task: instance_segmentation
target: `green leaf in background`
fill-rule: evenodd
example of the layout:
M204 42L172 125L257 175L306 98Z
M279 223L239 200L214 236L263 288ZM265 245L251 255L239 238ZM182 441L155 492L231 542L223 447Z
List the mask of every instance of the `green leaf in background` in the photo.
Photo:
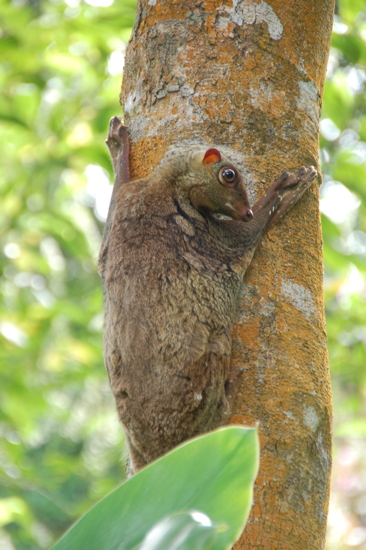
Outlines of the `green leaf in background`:
M147 532L158 522L170 514L195 510L207 515L213 524L224 525L228 529L220 531L210 547L214 550L229 550L242 531L251 507L254 480L257 474L259 461L259 447L256 429L233 426L218 430L184 444L162 458L148 466L97 504L75 524L51 550L78 550L82 549L95 550L130 550L141 544ZM198 527L197 534L203 535Z

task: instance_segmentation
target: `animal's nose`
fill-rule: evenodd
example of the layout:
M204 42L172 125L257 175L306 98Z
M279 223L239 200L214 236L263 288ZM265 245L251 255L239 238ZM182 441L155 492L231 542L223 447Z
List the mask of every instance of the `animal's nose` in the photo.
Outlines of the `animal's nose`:
M251 220L252 219L254 215L251 209L247 209L243 214L243 220L247 222Z

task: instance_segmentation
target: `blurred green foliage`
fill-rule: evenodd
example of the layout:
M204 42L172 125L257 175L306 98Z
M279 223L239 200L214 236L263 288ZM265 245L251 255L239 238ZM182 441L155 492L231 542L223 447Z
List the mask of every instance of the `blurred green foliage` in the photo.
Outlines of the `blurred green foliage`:
M334 437L335 446L331 501L328 523L327 550L366 549L366 282L366 87L366 0L338 0L323 105L320 144L324 182L321 191L321 205L323 224L325 275L325 300L334 403Z
M365 92L366 74L366 0L341 0L338 4L324 96L320 143L324 181L321 192L321 209L323 213L323 232L324 240L326 305L329 351L335 400L335 435L339 436L354 432L357 423L357 433L366 436L366 422L355 421L357 416L366 418L366 355L365 351L366 335L366 186L366 96Z
M0 308L0 547L5 550L33 550L49 547L72 522L122 480L124 469L120 457L122 438L103 365L101 348L102 296L95 263L112 182L111 164L104 143L109 118L117 113L124 48L134 21L134 0L0 0L0 145L2 154L0 230L0 290L2 297ZM366 0L339 0L323 106L321 129L321 152L324 176L321 204L323 219L326 306L335 408L336 457L328 549L366 548L366 156Z
M124 469L121 459L122 434L117 421L105 371L101 352L102 296L96 261L112 179L109 155L104 144L109 118L117 112L124 48L135 18L135 1L127 0L115 4L99 2L82 3L78 0L26 1L0 3L1 57L0 144L2 155L0 233L1 262L0 349L1 380L0 385L0 508L0 548L35 549L49 547L72 522L123 479Z

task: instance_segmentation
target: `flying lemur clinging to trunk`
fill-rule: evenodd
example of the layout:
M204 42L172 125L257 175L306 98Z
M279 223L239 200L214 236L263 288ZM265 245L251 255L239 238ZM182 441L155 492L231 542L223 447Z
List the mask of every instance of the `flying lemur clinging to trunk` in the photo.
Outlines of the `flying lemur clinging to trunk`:
M107 143L111 153L115 174L114 188L99 259L99 270L103 281L105 306L104 351L105 362L120 419L127 438L132 469L136 471L185 440L222 425L230 412L231 388L240 373L230 368L233 327L236 321L245 272L262 237L300 198L317 175L314 168L302 168L294 174L284 173L274 183L263 197L251 209L243 179L236 167L216 148L203 149L193 148L166 158L158 169L148 178L129 182L129 146L127 130L117 116L111 120Z

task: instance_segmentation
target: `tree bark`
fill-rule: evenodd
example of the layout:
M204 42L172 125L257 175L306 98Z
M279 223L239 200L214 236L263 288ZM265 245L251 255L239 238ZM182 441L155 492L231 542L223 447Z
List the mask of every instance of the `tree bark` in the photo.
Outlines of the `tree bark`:
M133 179L149 175L171 147L195 144L221 148L239 167L247 178L252 204L283 170L295 171L302 165L318 167L318 124L332 27L334 0L240 0L178 0L140 0L134 29L127 51L121 100L131 139L131 171ZM318 185L313 185L295 207L264 239L247 273L241 316L234 335L233 364L245 368L232 422L248 425L260 423L261 463L250 520L236 549L320 549L324 546L331 463L331 394L327 359L322 277L322 245L318 199Z

